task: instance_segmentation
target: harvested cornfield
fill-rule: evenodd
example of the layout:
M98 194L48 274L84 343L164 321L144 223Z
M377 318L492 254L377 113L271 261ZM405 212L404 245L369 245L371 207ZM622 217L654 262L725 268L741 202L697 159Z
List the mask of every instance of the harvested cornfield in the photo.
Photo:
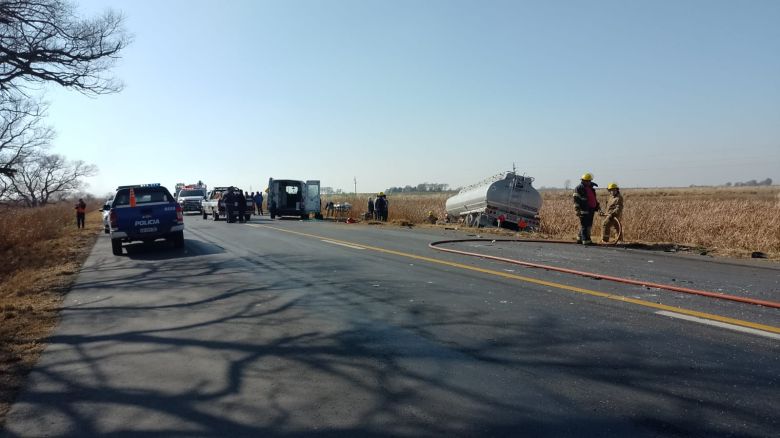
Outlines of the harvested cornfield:
M761 252L772 258L780 258L780 187L771 187L622 189L626 207L623 215L624 241L655 244L672 244L691 247L699 247L724 255L748 256L754 252ZM540 235L547 238L575 240L580 223L574 214L571 191L561 190L541 191L544 203L540 213L541 221ZM454 193L437 193L433 194L388 194L390 222L424 223L430 211L439 218L445 218L444 201ZM359 220L367 210L368 194L330 196L323 201L350 202L353 206L349 216ZM593 232L595 238L600 236L601 218L596 215ZM606 206L608 194L601 188L598 195L602 205Z

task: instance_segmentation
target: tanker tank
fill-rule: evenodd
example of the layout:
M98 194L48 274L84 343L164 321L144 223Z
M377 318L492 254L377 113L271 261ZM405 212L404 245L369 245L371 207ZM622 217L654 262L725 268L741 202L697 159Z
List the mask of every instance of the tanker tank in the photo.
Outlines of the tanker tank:
M456 195L446 200L445 207L450 221L462 220L468 226L495 226L499 225L513 228L526 229L538 229L539 223L538 213L542 205L542 198L538 191L532 185L534 178L522 175L517 175L513 170L499 174L472 185L465 187Z

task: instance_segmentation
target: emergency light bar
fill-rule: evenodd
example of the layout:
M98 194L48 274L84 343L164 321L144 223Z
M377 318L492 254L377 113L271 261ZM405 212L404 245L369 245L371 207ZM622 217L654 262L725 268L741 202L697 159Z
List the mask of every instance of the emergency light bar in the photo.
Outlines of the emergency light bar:
M129 185L119 186L116 190L133 188L150 187L159 187L162 185L159 183L152 183L150 184L141 184Z

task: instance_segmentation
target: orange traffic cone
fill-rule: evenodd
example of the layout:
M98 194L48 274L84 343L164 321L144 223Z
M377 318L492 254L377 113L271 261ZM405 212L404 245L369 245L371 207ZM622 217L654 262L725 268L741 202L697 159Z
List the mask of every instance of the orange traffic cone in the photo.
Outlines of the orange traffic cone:
M129 201L130 207L135 207L136 205L136 199L134 191L134 189L130 188L129 193Z

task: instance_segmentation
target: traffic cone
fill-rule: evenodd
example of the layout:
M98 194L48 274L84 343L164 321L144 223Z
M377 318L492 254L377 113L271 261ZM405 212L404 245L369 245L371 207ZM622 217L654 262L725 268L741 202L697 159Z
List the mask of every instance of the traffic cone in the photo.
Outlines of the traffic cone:
M134 191L134 189L130 188L129 193L129 201L130 207L135 207L136 205L136 199Z

